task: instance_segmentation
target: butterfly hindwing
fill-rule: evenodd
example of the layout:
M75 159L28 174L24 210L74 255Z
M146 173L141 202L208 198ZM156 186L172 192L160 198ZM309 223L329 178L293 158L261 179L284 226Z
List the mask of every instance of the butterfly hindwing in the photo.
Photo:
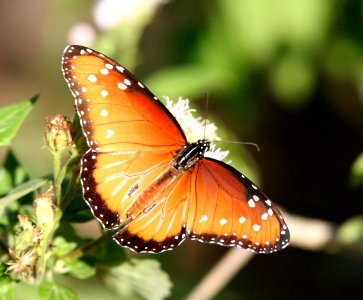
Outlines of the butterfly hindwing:
M172 250L186 239L186 227L188 207L189 203L191 179L191 172L187 171L182 174L180 178L172 184L150 205L150 209L148 209L131 222L113 237L120 245L131 249L136 252L143 252L158 253L168 250Z
M127 214L133 206L139 195L167 168L174 155L173 153L166 152L151 152L131 151L104 153L100 153L90 150L82 157L81 174L81 179L84 197L86 201L99 221L103 224L105 228L116 228L128 217ZM147 205L148 198L140 205ZM135 213L141 212L141 209Z
M280 212L276 206L248 179L234 168L222 162L209 158L203 158L196 164L193 172L192 189L187 226L188 234L192 239L196 239L202 242L215 243L226 246L235 246L248 249L258 253L268 253L276 251L287 246L289 239L289 232Z

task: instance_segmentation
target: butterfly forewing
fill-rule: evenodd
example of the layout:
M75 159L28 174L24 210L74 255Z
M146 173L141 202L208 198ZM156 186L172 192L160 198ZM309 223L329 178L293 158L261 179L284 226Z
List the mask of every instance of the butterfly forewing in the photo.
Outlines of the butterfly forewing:
M74 96L77 110L84 133L91 149L104 152L127 150L138 150L159 151L165 149L179 149L185 142L185 137L179 125L169 112L151 92L129 72L114 61L93 50L80 46L70 46L65 49L63 60L63 73Z

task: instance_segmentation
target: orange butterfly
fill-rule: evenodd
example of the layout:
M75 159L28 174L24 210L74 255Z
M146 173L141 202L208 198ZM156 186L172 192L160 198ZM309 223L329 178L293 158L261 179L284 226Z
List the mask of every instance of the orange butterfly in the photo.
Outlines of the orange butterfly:
M63 73L75 99L76 108L89 149L83 157L81 163L81 178L84 198L95 216L106 229L122 228L113 236L117 243L136 252L157 253L177 247L187 236L202 242L245 248L257 253L271 253L286 247L289 242L289 231L279 210L256 185L234 168L220 161L203 156L211 145L206 139L189 144L180 126L173 116L151 92L127 70L111 59L89 48L73 45L65 49L62 61Z

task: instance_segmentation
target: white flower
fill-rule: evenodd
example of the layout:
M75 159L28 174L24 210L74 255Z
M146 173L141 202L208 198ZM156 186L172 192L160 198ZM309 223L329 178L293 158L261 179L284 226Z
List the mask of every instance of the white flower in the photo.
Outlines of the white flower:
M154 10L159 4L165 2L160 0L99 0L95 6L93 16L96 24L99 28L104 29L109 29L114 27L121 22L129 19L136 18L141 15L146 11Z
M92 44L95 39L95 35L96 37L95 31L91 25L87 23L78 23L74 25L73 25L70 30L68 34L68 40L70 44L88 45L92 45Z
M180 125L184 132L188 141L191 142L196 142L197 140L204 139L211 141L210 149L204 155L218 160L223 160L229 153L229 151L224 151L217 147L212 141L219 141L222 139L216 134L217 129L216 125L208 120L201 117L194 117L193 114L197 110L189 108L189 100L180 98L178 100L174 105L173 101L169 97L163 96L166 101L166 106L175 118Z

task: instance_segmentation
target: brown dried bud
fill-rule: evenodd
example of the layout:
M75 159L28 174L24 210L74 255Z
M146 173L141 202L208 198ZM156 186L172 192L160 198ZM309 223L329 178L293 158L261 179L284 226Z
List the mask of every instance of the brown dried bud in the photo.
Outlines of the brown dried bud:
M46 129L45 134L47 146L49 147L52 152L60 152L73 143L72 132L72 126L70 121L64 115L58 114L54 116L48 116L46 119Z

